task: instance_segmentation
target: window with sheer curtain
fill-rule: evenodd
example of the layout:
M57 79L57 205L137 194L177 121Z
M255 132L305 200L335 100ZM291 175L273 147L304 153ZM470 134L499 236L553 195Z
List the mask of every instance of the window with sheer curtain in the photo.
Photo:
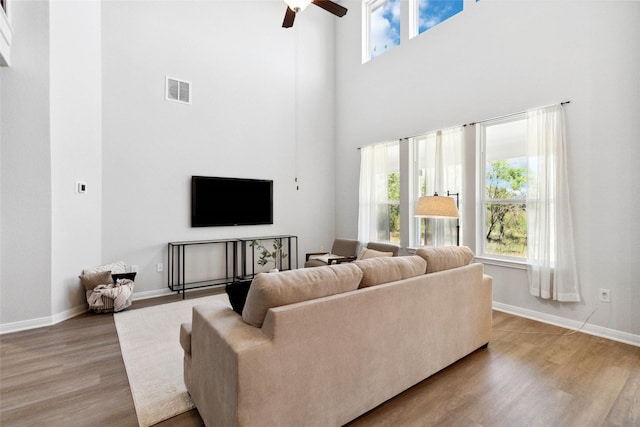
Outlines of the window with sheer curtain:
M420 196L431 196L436 193L441 196L446 196L448 191L452 194L461 193L462 187L462 145L463 127L457 127L410 138L411 150L411 163L413 167L411 174L413 178L411 207L414 207ZM412 247L456 245L456 228L457 220L450 218L413 218L413 227L410 243ZM462 210L461 204L458 210Z
M566 167L565 146L564 111L560 104L485 122L477 126L481 158L478 179L481 184L478 218L481 240L478 245L481 256L509 260L517 260L528 265L530 293L541 298L562 301L580 301L579 295Z
M480 257L516 261L528 269L530 293L540 298L561 301L580 301L579 285L576 265L566 160L566 140L563 105L555 105L476 124L476 134L478 139L476 184L478 188L476 210L478 235L468 236L468 241L476 240L476 252ZM420 219L412 217L415 205L420 196L471 191L463 188L463 153L464 127L457 127L388 143L363 147L361 152L358 237L361 242L380 241L399 243L402 247L437 246L455 244L455 219ZM460 213L464 212L463 199L460 197ZM400 198L403 193L409 200ZM404 232L401 238L401 222Z
M525 262L527 254L527 124L525 113L488 121L478 125L477 130L480 142L482 159L479 180L484 183L480 196L481 205L482 237L479 241L482 255Z
M361 158L359 204L358 239L362 242L385 242L400 243L400 177L399 154L399 141L367 146L361 148Z
M529 275L530 293L535 296L561 301L580 301L573 232L566 159L566 136L563 105L556 105L527 112L527 155L528 159L527 194L527 227Z

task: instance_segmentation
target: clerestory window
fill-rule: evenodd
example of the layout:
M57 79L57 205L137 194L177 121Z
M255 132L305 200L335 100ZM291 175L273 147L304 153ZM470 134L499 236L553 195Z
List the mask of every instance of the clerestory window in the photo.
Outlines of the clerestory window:
M411 0L411 13L410 38L419 35L459 13L463 11L463 0L441 0L435 1L431 0Z
M400 44L400 0L364 0L362 4L363 8L362 14L363 18L363 63L368 61L378 56L392 48Z

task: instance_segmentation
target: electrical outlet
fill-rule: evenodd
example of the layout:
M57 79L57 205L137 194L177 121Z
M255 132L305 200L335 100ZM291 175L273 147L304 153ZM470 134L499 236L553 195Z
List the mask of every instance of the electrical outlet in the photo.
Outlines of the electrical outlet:
M76 181L75 186L76 193L81 194L83 194L87 192L87 184L84 182L80 181Z
M156 267L157 272L163 272L164 268L163 263L158 263Z
M599 288L599 300L602 302L610 303L611 301L611 297L610 290L608 289Z

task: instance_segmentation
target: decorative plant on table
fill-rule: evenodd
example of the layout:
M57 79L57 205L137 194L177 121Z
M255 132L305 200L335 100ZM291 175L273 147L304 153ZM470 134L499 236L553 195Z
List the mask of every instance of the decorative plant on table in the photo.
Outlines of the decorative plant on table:
M278 263L285 259L287 257L287 253L283 250L283 246L282 239L273 239L273 243L272 245L273 249L272 251L266 248L261 242L257 240L253 240L250 246L259 250L259 257L257 263L261 266L265 266L269 263L273 261L274 267L271 271L278 271Z

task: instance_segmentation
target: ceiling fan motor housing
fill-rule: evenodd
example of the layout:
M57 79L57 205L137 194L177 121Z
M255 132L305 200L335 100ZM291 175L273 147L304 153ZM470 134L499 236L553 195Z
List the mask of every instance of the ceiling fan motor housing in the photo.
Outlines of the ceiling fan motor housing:
M282 27L287 28L292 27L297 13L303 10L311 3L329 12L338 17L344 16L347 12L346 8L330 0L284 0L288 7L287 8Z

